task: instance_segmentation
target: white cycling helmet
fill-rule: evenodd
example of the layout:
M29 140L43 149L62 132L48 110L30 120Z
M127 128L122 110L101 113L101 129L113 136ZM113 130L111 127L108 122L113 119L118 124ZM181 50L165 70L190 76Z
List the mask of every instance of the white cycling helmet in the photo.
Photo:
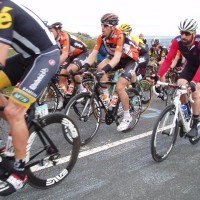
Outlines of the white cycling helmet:
M183 31L196 32L196 30L198 26L197 22L193 19L188 19L188 18L180 22L179 27L178 27L180 31Z

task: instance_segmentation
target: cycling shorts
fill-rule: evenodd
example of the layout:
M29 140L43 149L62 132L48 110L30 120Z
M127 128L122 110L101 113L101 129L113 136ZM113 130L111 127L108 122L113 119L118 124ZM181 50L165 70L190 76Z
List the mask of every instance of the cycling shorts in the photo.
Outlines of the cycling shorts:
M12 86L16 86L9 98L23 106L29 108L32 103L36 101L37 98L50 81L53 76L55 75L59 68L60 60L60 53L57 46L53 46L43 51L42 50L41 54L30 57L25 59L19 54L14 55L14 56L7 59L5 67L3 71L6 74L10 81Z
M128 57L129 58L122 58L118 64L113 70L114 71L118 70L119 69L123 68L123 70L121 74L121 77L125 78L128 81L130 81L132 77L135 73L135 72L138 67L138 62L134 61L132 58Z
M88 52L82 53L75 57L72 56L67 59L62 66L62 69L67 69L67 67L71 64L73 64L77 66L79 71L82 67L84 63L84 61L89 55L89 50Z

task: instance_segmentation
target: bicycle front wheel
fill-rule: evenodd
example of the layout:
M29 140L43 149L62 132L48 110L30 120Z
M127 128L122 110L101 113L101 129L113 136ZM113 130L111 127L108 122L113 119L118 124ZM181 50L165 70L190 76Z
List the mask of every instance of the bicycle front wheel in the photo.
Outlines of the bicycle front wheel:
M73 168L77 160L79 152L80 146L80 139L78 130L76 126L72 120L64 114L60 113L52 113L41 118L33 122L29 130L30 134L27 147L26 168L28 179L29 184L34 187L44 189L52 187L56 185L66 178ZM67 134L66 132L71 135L71 138L73 138L73 144L71 144L65 139L64 135Z
M92 101L90 93L80 93L73 97L68 103L65 109L64 113L69 116L72 117L77 126L79 130L81 143L81 146L86 144L92 140L96 134L99 128L101 119L101 111L99 103L95 98ZM66 139L71 140L69 136L67 135L66 134Z
M179 127L178 122L177 116L175 116L175 106L173 103L165 108L159 116L154 125L154 126L151 138L151 154L153 158L156 162L160 162L167 158L167 157L171 151L175 143L177 136Z
M47 86L44 90L40 96L37 100L37 104L40 105L42 105L47 104L48 106L48 111L51 113L56 112L58 105L58 101L59 95L57 91L56 86L53 84L51 84Z

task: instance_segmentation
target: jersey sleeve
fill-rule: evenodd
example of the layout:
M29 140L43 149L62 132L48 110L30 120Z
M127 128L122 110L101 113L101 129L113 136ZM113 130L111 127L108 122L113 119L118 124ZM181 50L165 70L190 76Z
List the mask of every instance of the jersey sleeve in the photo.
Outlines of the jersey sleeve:
M62 38L62 52L68 53L69 55L70 43L70 39L68 34L66 33L67 34L63 34L61 40Z
M161 66L158 72L158 75L161 77L167 72L170 66L172 61L177 53L178 49L179 49L178 44L179 43L175 40L173 40L172 45L171 43L170 49L165 60Z
M196 83L200 82L200 64L198 68L198 69L195 75L192 80L193 81Z
M102 37L103 36L99 35L96 41L96 43L93 49L94 50L100 51L99 50L103 42Z

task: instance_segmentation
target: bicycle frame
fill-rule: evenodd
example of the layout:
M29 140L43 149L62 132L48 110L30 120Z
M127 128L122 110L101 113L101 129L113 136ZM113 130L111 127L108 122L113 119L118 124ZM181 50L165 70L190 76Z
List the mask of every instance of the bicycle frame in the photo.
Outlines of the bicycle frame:
M175 106L175 116L172 123L172 127L175 127L176 123L176 120L180 118L180 122L181 121L184 128L187 134L191 128L190 127L191 121L191 117L189 121L186 120L182 111L181 103L180 99L181 95L186 94L188 94L187 88L184 86L180 86L176 84L172 84L158 81L157 84L159 86L168 86L173 87L177 89L176 92L175 97L173 101L173 103ZM155 91L155 85L153 88L154 93L158 94ZM193 101L190 96L189 100L190 102L194 102ZM170 128L169 125L166 129Z

